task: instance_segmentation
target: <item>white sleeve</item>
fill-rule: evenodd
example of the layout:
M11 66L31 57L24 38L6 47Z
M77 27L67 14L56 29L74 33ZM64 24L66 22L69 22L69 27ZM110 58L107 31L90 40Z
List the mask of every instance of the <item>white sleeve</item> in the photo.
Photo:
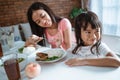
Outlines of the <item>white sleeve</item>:
M107 55L108 52L111 52L110 48L104 43L102 41L99 47L100 51L100 54L105 55Z

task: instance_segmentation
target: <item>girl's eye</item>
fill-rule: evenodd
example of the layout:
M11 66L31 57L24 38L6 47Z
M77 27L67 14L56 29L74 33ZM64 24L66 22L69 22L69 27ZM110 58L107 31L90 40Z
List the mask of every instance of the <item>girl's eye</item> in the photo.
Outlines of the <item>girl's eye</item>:
M85 33L90 34L92 32L86 31L85 32Z
M97 28L96 33L100 33L100 29L99 31Z
M40 22L40 20L38 20L37 19L36 24L39 24Z
M95 31L98 32L100 32L100 30Z
M41 18L44 18L45 16L45 14L41 14Z

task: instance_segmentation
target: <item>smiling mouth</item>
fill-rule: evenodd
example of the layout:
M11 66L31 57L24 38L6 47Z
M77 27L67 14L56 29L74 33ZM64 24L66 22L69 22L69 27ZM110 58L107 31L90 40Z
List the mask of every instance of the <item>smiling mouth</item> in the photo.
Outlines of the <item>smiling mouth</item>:
M95 38L94 40L89 40L89 42L93 42L91 43L96 42Z
M95 43L96 43L96 40L93 40L90 42Z

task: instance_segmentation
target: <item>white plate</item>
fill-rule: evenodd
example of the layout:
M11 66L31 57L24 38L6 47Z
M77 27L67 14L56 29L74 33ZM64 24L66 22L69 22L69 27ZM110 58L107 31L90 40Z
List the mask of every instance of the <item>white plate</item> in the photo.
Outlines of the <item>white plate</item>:
M56 57L56 53L59 57L59 58L54 60L48 61L38 61L36 62L48 63L52 63L60 60L64 58L67 54L67 52L62 49L58 48L53 48L55 49L49 49L45 51L42 52L47 53L54 55L54 53Z

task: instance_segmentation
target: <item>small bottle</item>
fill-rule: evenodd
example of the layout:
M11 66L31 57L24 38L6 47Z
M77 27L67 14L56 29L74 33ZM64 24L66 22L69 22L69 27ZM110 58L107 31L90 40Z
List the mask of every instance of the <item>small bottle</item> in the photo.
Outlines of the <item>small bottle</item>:
M3 55L2 46L0 42L0 57L4 56Z

